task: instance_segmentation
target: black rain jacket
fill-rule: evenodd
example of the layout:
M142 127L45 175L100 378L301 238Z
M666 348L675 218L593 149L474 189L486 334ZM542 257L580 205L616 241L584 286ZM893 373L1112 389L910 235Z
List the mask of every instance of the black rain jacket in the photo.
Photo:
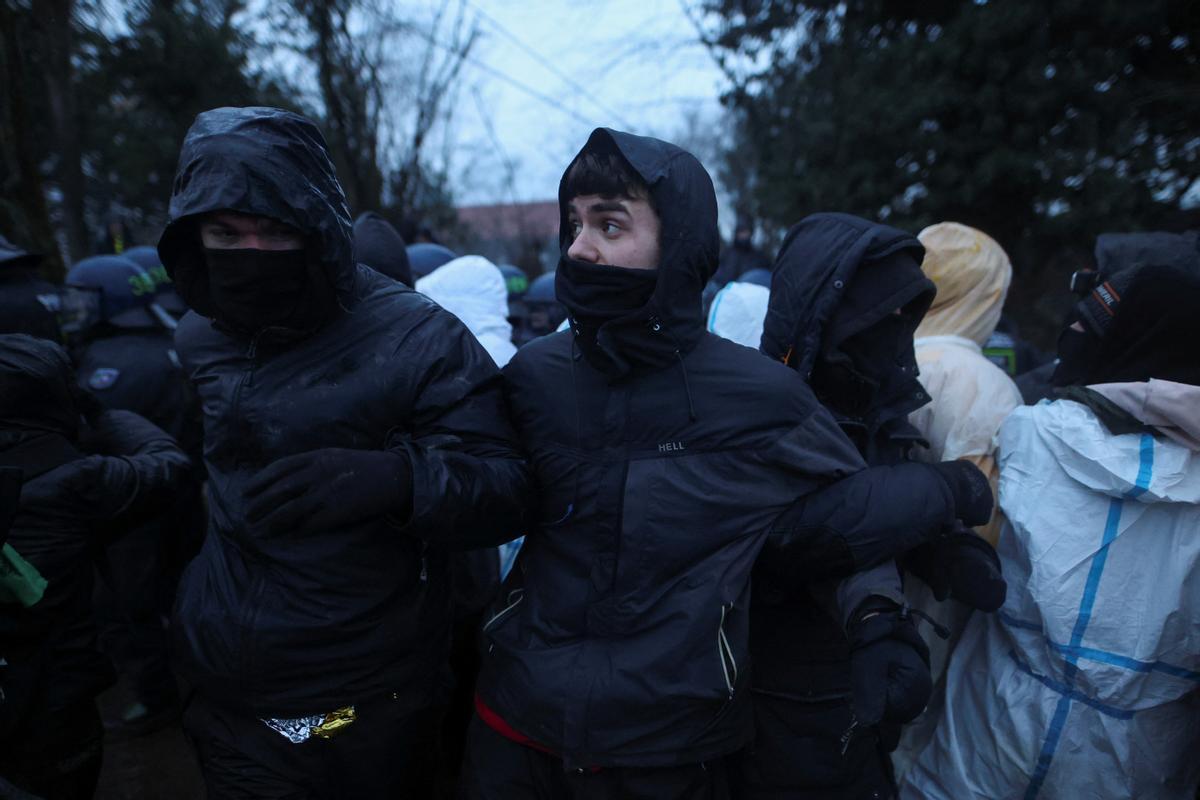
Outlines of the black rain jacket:
M189 478L189 460L166 433L138 416L124 411L91 411L89 424L82 422L68 356L58 345L24 335L0 335L0 466L21 468L24 477L18 507L7 542L48 581L43 598L29 609L0 604L0 695L0 732L19 734L21 722L31 714L52 714L93 698L116 678L108 661L98 650L92 615L93 560L97 550L107 541L169 506L176 490Z
M497 607L484 626L487 647L478 689L482 701L513 728L562 756L567 767L684 765L722 756L743 748L751 735L748 644L751 569L774 518L793 500L864 466L860 458L798 375L753 350L705 332L700 295L717 264L716 201L709 176L694 156L661 141L598 128L583 149L616 148L651 190L661 221L661 258L657 286L646 308L602 326L596 336L602 358L585 357L573 329L538 339L525 346L503 370L509 405L540 489L536 516ZM560 186L560 246L564 257L570 244L565 197Z
M177 352L202 401L211 516L205 544L184 575L175 613L182 673L213 701L274 718L310 715L385 696L416 709L438 703L446 679L451 613L446 548L493 545L519 534L528 478L503 408L499 372L463 324L421 295L353 261L349 215L322 138L312 123L290 112L261 108L223 108L200 114L185 140L160 253L183 299L196 311L185 316L176 333ZM302 339L267 329L249 339L228 333L203 315L212 311L193 217L219 208L273 217L306 233L311 254L337 293L337 309L322 327ZM392 449L406 453L412 464L412 514L407 521L380 518L314 534L265 537L251 532L244 520L243 490L252 475L281 457L322 448Z

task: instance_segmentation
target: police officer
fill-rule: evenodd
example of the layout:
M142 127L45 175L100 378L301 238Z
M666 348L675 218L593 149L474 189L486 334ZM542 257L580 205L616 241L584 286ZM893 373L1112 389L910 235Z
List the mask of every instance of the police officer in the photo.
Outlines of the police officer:
M60 289L39 276L36 269L43 259L40 254L27 252L0 235L0 333L24 333L58 342L62 340L59 322L60 302Z

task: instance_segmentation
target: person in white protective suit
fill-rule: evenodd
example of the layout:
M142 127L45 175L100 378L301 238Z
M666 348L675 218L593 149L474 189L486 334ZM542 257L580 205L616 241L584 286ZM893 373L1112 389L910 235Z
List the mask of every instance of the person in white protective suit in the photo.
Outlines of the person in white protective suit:
M1200 780L1200 548L1200 306L1200 275L1171 267L1148 266L1109 275L1077 308L1059 343L1056 399L1016 409L999 432L1000 505L1007 519L997 545L1010 590L1001 613L971 618L947 668L945 698L931 742L922 750L902 785L901 798L1124 798L1193 800Z
M482 256L468 255L450 261L429 274L417 280L415 288L461 320L486 350L499 367L504 367L517 350L512 342L512 330L507 318L508 310L508 296L504 276L498 267Z
M760 342L770 294L769 289L753 283L733 281L726 284L715 296L709 310L707 325L709 331L737 343L757 350Z
M982 348L997 326L1013 273L1008 256L997 242L979 230L954 222L944 222L925 228L917 237L926 248L921 270L938 287L934 302L917 329L914 342L920 380L931 400L910 415L910 420L929 444L929 449L916 449L916 459L933 463L963 458L978 467L997 490L999 470L995 460L994 438L1005 418L1023 402L1013 379L983 355ZM946 640L930 638L931 674L935 687L925 713L906 728L892 760L900 778L905 774L915 756L931 737L944 694L943 672L972 611L967 605L946 597L940 603L926 583L910 576L904 586L909 605L933 616L950 631ZM995 546L1003 517L998 510L989 524L974 530Z

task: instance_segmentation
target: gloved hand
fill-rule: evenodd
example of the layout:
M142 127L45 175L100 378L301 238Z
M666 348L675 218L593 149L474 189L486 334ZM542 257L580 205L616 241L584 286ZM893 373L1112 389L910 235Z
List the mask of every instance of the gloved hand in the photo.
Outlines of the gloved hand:
M984 525L990 521L994 506L994 499L990 483L985 475L976 466L965 460L955 460L929 465L946 482L953 496L956 512L955 516L969 527Z
M884 597L870 597L855 612L847 631L851 652L851 675L853 691L853 710L858 725L869 727L883 722L907 723L920 714L930 699L932 688L928 648L917 631L913 620L905 609Z
M961 525L956 526L906 554L902 566L926 582L939 602L950 596L973 608L986 612L996 611L1003 605L1008 585L1002 575L1000 560L995 550L986 540Z
M269 534L292 532L303 533L329 529L388 514L406 517L411 506L411 466L406 456L397 452L327 448L281 458L263 469L248 482L244 492L247 523Z

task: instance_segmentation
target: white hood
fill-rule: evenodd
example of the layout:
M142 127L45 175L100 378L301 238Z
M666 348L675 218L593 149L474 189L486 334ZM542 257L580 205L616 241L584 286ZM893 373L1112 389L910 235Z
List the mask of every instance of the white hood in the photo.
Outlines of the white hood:
M768 289L759 285L734 281L729 283L716 294L711 305L707 325L708 331L753 349L759 349L770 294Z
M428 275L417 280L415 288L461 320L489 353L498 366L503 367L517 351L511 340L511 326L508 321L508 296L504 278L498 267L484 257L469 255L452 260Z

